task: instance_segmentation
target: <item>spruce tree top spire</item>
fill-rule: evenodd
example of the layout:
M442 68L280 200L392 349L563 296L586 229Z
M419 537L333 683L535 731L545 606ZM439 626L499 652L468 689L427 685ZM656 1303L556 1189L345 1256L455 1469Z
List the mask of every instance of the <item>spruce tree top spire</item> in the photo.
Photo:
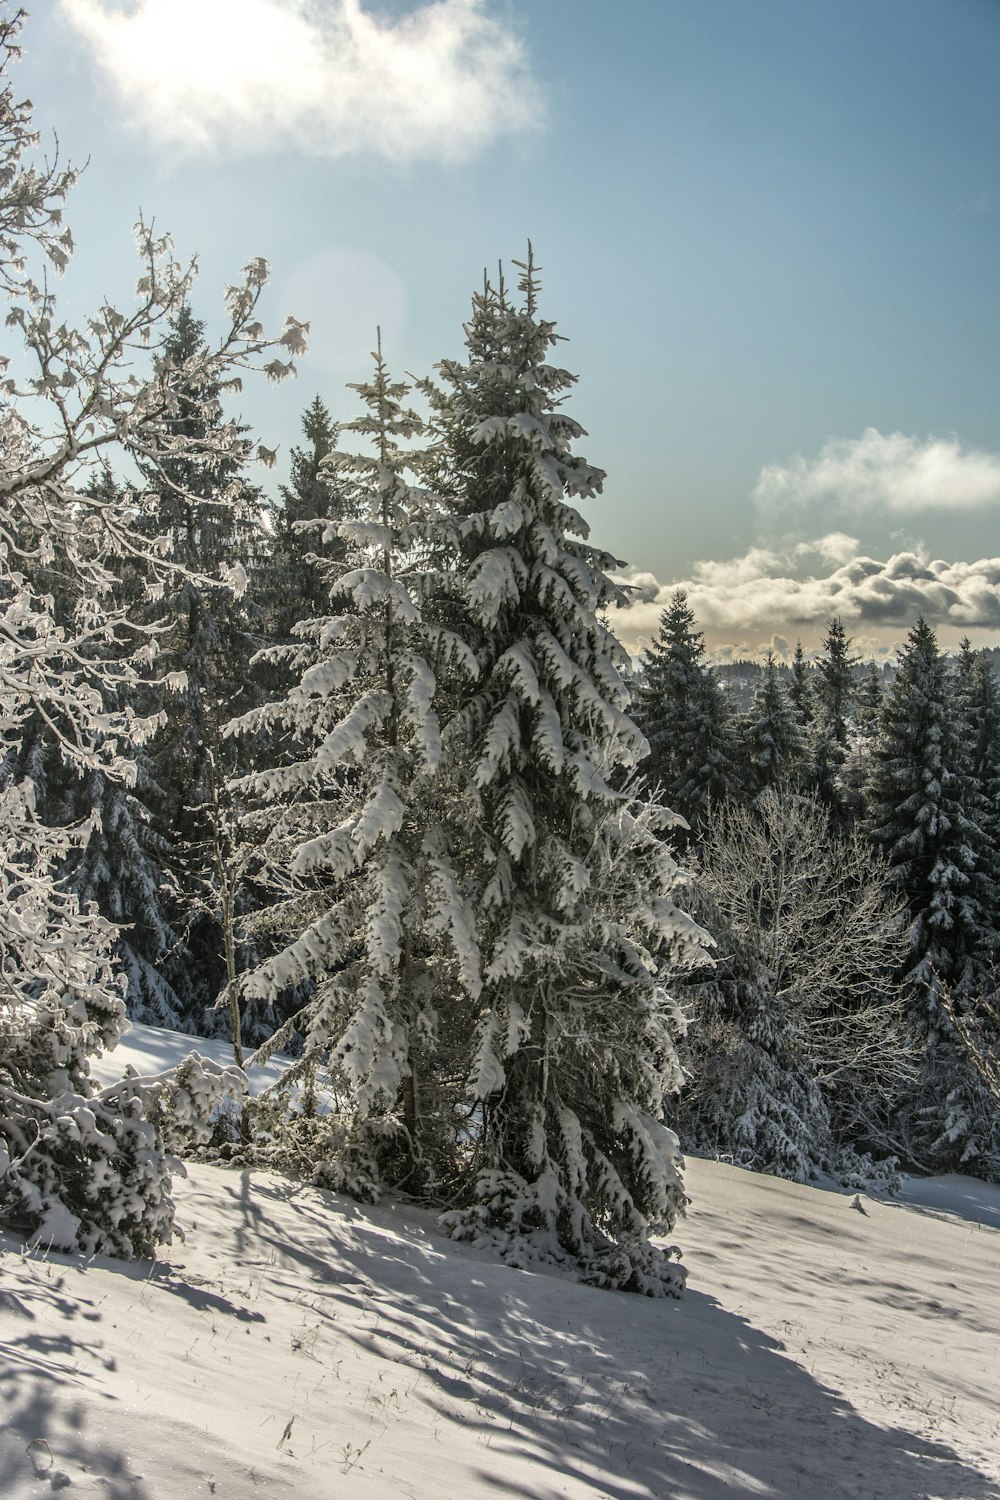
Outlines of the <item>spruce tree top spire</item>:
M527 258L524 262L515 260L513 264L519 268L522 273L518 282L518 287L525 297L525 311L530 318L534 318L537 310L537 298L541 288L540 273L542 268L535 265L531 240L527 240Z

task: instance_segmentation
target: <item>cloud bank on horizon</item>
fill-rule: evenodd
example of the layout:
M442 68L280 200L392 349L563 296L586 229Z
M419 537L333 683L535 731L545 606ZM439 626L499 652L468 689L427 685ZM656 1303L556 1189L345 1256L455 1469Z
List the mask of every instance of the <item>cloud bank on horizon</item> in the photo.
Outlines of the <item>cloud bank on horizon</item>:
M785 552L758 547L731 561L697 563L689 579L663 584L651 574L630 570L621 577L637 591L633 604L615 614L614 630L632 649L638 649L655 634L660 616L675 589L684 589L701 629L711 632L766 637L777 629L817 633L835 616L849 624L878 631L908 629L921 615L935 626L952 626L961 630L1000 629L1000 557L953 564L910 551L898 552L882 562L859 553L828 571L797 576L804 556L811 550L831 561L823 537L815 544L799 544ZM834 544L841 547L845 538L837 533Z
M508 25L487 13L483 0L434 0L393 21L367 14L359 0L329 0L322 8L307 0L126 0L124 5L101 0L60 0L63 16L91 49L94 63L109 82L124 114L157 144L190 153L220 150L243 154L291 147L313 156L338 157L372 153L400 164L428 158L450 162L467 159L493 140L540 123L544 109L520 39Z
M936 628L949 627L962 632L1000 631L1000 556L959 563L935 558L920 543L894 552L884 562L866 554L857 538L840 529L813 538L789 540L789 532L808 530L811 516L821 515L827 526L832 518L880 515L895 521L936 511L947 514L1000 507L1000 455L963 448L957 439L919 438L868 428L860 439L830 439L814 461L801 456L763 468L752 495L762 534L784 526L786 534L781 541L760 542L736 558L695 563L688 578L665 583L649 573L630 568L621 577L636 591L632 604L615 615L615 630L632 650L640 650L657 631L660 615L676 588L684 590L701 628L711 637L749 640L751 648L779 631L816 637L835 616L852 628L898 636L922 616Z

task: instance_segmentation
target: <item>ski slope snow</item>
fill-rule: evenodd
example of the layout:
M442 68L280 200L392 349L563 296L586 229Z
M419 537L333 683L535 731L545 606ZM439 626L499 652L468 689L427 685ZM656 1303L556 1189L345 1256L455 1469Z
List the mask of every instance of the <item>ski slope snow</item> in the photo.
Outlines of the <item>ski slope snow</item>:
M902 1202L886 1202L789 1183L693 1158L686 1174L693 1205L676 1235L690 1276L684 1300L658 1302L583 1287L559 1275L514 1271L473 1248L442 1239L431 1214L401 1202L370 1208L272 1174L193 1163L174 1187L184 1239L142 1265L24 1251L10 1236L0 1241L0 1497L23 1500L60 1490L96 1500L266 1499L483 1500L501 1495L546 1500L712 1500L729 1495L788 1500L1000 1500L1000 1190L961 1176L909 1182ZM181 1041L136 1034L104 1067L132 1058L157 1071Z

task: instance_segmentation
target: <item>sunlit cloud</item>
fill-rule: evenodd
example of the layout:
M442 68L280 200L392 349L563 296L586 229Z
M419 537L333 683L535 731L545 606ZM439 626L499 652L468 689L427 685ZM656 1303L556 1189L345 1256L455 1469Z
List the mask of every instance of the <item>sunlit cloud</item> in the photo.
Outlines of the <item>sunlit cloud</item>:
M898 515L932 511L972 511L1000 505L1000 454L965 448L957 439L917 438L899 432L885 435L869 427L859 439L830 439L815 460L797 455L785 463L770 465L761 471L754 493L754 502L763 514L823 508L827 516L839 509L845 514L870 514L873 510Z
M811 544L798 544L783 550L757 547L732 560L698 562L688 578L663 584L650 573L628 572L622 576L636 591L632 603L613 617L614 630L632 650L641 649L656 633L660 616L675 589L684 589L701 629L714 635L761 643L779 629L789 638L801 632L821 632L832 618L840 616L847 628L901 634L921 615L935 627L948 626L963 630L1000 630L1000 557L969 562L950 563L915 552L897 552L883 562L864 555L854 547L854 556L842 557L846 537L838 534ZM832 568L803 569L807 548Z
M317 157L374 154L399 163L423 159L457 161L470 157L493 140L540 124L543 106L520 39L507 22L490 13L485 0L440 0L419 4L397 19L376 18L356 0L122 0L59 0L64 17L89 46L124 115L160 145L183 151L263 152L291 147Z

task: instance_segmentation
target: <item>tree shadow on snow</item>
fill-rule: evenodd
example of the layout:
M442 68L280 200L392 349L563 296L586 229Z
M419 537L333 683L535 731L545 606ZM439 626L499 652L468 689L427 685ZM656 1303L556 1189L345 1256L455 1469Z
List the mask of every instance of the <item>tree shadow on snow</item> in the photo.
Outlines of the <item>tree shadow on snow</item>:
M245 1247L268 1261L268 1295L299 1292L304 1271L316 1287L308 1308L317 1333L311 1356L334 1360L346 1341L387 1362L392 1395L421 1403L431 1423L458 1424L483 1447L479 1481L502 1493L544 1500L565 1494L568 1477L603 1500L720 1500L735 1493L766 1494L770 1500L798 1500L817 1495L861 1500L997 1500L997 1483L933 1433L935 1414L921 1410L921 1392L914 1391L913 1425L930 1435L874 1423L783 1353L778 1342L705 1294L689 1291L682 1303L655 1301L581 1287L557 1276L515 1271L480 1251L442 1240L427 1214L404 1207L357 1211L340 1197L276 1180L252 1181L230 1190L244 1208ZM301 1232L286 1234L290 1202ZM530 1484L521 1483L522 1464L531 1463Z
M72 1356L76 1365L85 1364L85 1349L67 1336L60 1339L28 1334L5 1343L0 1368L0 1495L43 1494L69 1488L85 1476L89 1483L99 1480L104 1500L155 1500L142 1476L135 1474L123 1449L105 1436L105 1423L95 1432L93 1394L82 1392L87 1380L68 1364Z
M136 1473L124 1449L106 1435L121 1423L118 1399L108 1379L117 1370L116 1357L106 1351L101 1331L104 1295L76 1273L91 1266L133 1282L141 1299L144 1287L152 1285L178 1296L197 1311L228 1314L241 1321L263 1321L263 1316L204 1286L183 1281L165 1262L122 1262L103 1255L84 1262L79 1256L50 1251L23 1252L4 1236L0 1248L12 1251L7 1285L0 1287L0 1496L54 1492L86 1480L89 1486L99 1482L104 1500L154 1500L142 1475Z

